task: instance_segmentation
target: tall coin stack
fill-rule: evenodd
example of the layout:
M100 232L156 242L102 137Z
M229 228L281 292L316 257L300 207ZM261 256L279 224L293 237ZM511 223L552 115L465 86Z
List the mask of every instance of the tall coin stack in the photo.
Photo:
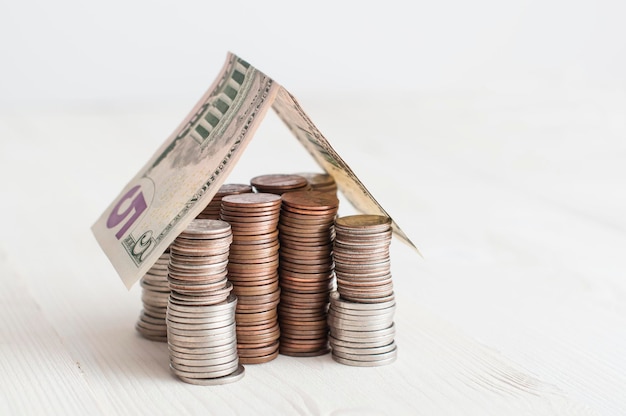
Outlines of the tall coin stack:
M280 195L286 192L297 191L310 190L309 184L306 178L298 175L288 174L265 174L267 175L262 175L252 178L250 182L251 184L257 192L266 193L271 193Z
M330 174L324 173L305 172L296 174L305 178L309 184L310 189L315 191L328 192L333 194L337 194L337 185L334 179Z
M231 294L232 285L227 279L227 268L229 249L232 239L231 227L228 223L218 220L194 219L170 246L170 261L168 269L168 279L171 292L167 308L167 332L170 362L170 368L176 376L187 383L205 385L223 384L239 380L244 374L244 368L239 362L237 351L235 312L237 297Z
M280 253L279 279L281 290L281 298L279 306L279 318L281 330L280 347L281 354L296 356L314 356L329 353L327 316L330 291L334 288L332 251L334 234L333 225L340 201L332 194L316 191L285 192L282 196L283 201L279 225Z
M234 286L233 291L238 297L236 313L238 353L242 364L256 364L271 361L278 356L280 331L277 316L277 305L280 299L280 291L278 285L278 254L279 244L277 227L280 213L281 197L271 193L246 193L237 195L229 195L222 198L221 219L231 224L233 236L233 242L230 247L228 267L228 278Z
M330 328L330 341L333 359L340 363L355 366L381 366L395 361L397 354L394 323L395 303L390 265L390 256L389 249L392 236L391 219L385 216L369 215L353 215L339 218L335 222L336 235L333 254L337 284L337 291L332 293L328 321Z
M206 207L196 218L201 219L219 219L220 217L221 201L224 196L245 193L252 193L252 186L245 184L223 184Z
M142 289L142 298L143 308L140 313L139 319L136 324L136 330L145 338L155 341L167 341L166 311L170 290L167 276L170 253L168 248L159 258L155 263L140 280L140 284Z

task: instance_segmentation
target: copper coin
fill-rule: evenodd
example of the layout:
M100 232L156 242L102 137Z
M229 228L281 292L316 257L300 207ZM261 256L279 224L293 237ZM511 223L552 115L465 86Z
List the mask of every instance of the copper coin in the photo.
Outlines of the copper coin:
M256 305L263 304L263 305L271 303L280 299L281 290L279 287L275 292L262 295L252 296L244 295L238 296L238 305Z
M288 295L280 298L280 303L284 310L288 308L296 309L317 308L321 309L328 306L328 302L325 298L309 299L299 299Z
M336 222L338 208L327 209L315 211L316 210L309 210L292 207L283 204L280 208L280 217L293 222L294 221L302 222L303 224L316 225L322 223L330 225L334 227Z
M386 303L395 300L395 296L393 292L390 294L383 297L376 297L370 298L359 296L352 296L351 294L343 295L345 294L340 295L346 300L365 304L370 303Z
M278 326L270 331L260 331L249 335L247 334L237 334L237 344L250 344L262 346L262 345L275 342L275 341L280 339L280 330Z
M278 350L279 346L279 340L272 343L263 347L255 348L248 348L245 344L238 346L238 350L240 359L244 357L248 358L255 357L261 357L267 355L272 354Z
M280 246L277 242L272 245L268 245L264 247L259 247L256 249L240 250L236 248L229 253L229 260L232 261L237 258L250 259L269 256L273 255L277 255L280 247Z
M267 322L249 325L242 325L237 322L237 334L244 334L251 335L257 333L264 333L261 331L268 331L272 329L278 328L278 324L277 320L273 320Z
M256 290L263 287L270 287L267 285L274 285L278 286L278 279L271 277L273 278L256 281L238 281L234 279L228 279L233 283L234 287L234 292L237 294L248 294L250 295L254 292L245 292L246 290L251 291Z
M250 313L263 312L275 308L279 303L279 299L271 302L267 302L255 304L244 304L238 305L237 309L237 313Z
M278 239L278 229L273 229L267 233L263 234L249 236L241 235L233 235L233 244L238 245L255 244L259 244L263 243L272 242Z
M257 271L274 270L278 267L279 262L278 259L262 263L238 263L232 262L228 264L229 273L235 273L239 272L248 273L252 273Z
M384 229L391 226L391 218L380 215L370 215L359 214L355 215L345 216L337 219L337 225L350 229Z
M239 361L242 364L248 365L261 364L269 362L275 359L276 359L279 354L279 352L277 348L275 352L264 356L248 357L240 357Z
M279 319L308 320L314 320L325 319L328 311L328 302L320 305L310 306L305 305L301 307L295 307L292 305L281 303L278 307L278 315Z
M258 189L268 188L285 190L299 188L308 186L308 182L306 178L298 175L288 174L267 174L254 177L250 180L251 185Z
M330 350L327 339L313 340L302 342L281 339L279 348L280 354L302 357L309 356L309 357L327 354Z
M288 327L294 329L300 328L305 330L309 330L328 329L327 318L328 317L324 316L319 319L308 321L304 321L295 319L291 319L281 318L280 321L281 328L283 327L287 328Z
M332 175L327 173L309 172L296 173L298 174L296 175L304 177L307 181L313 188L315 191L319 187L336 186L336 182Z
M283 204L292 207L308 210L318 210L322 211L337 208L339 204L339 199L332 195L326 193L315 191L302 191L298 192L289 192L282 195Z
M236 319L239 324L240 321L243 325L248 322L263 322L261 321L276 319L277 317L277 310L278 309L274 308L263 312L255 313L244 313L236 312Z
M319 264L313 265L300 265L286 261L281 262L281 267L283 270L287 270L295 272L308 273L324 273L332 270L333 266L333 262L327 262Z
M278 282L277 280L269 284L256 286L234 286L233 291L236 295L243 295L252 296L263 295L274 292L278 287Z
M333 235L333 230L330 228L309 228L311 227L303 228L295 228L287 226L281 223L277 225L281 238L287 235L300 236L314 239L327 240Z
M270 242L259 244L244 244L246 245L233 244L230 251L229 255L233 255L244 256L249 254L253 254L257 252L270 251L276 250L276 253L280 247L280 244L278 240L275 240Z

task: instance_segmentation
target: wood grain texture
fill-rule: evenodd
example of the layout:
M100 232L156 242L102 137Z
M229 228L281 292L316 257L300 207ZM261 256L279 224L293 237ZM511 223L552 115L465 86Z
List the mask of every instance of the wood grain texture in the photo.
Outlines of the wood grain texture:
M390 98L382 109L378 99L300 100L304 108L372 193L418 246L425 258L395 240L392 244L392 268L398 303L396 319L399 360L382 368L354 368L337 364L328 356L304 359L282 356L269 363L248 367L244 379L229 386L201 387L182 383L169 372L167 345L142 339L133 329L141 307L139 285L127 292L90 233L89 226L186 113L185 103L145 107L114 106L1 112L0 117L0 173L5 179L0 213L5 221L0 246L0 414L115 414L492 415L615 415L626 414L626 284L622 273L626 269L625 166L626 98L598 91L530 92L507 95L483 93ZM274 116L268 116L228 181L241 183L258 174L315 170L314 163ZM341 214L351 213L350 206L341 206Z

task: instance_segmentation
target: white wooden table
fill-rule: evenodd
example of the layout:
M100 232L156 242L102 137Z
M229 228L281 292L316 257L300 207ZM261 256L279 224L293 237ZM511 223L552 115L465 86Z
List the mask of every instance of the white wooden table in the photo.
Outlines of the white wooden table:
M372 415L376 414L465 415L626 415L626 93L611 91L557 89L511 93L479 92L426 93L403 97L369 96L325 100L299 97L305 110L375 196L420 248L423 258L395 239L392 245L392 268L398 303L396 319L399 357L393 365L377 368L354 368L335 363L329 355L312 358L279 357L268 364L247 366L246 377L234 384L204 388L182 383L169 372L167 345L142 339L133 329L141 307L139 284L127 291L90 233L91 224L183 118L194 102L95 104L82 106L3 109L0 113L0 173L3 180L0 209L3 225L0 240L0 414L279 414ZM270 113L227 182L245 182L254 175L317 170L315 163Z

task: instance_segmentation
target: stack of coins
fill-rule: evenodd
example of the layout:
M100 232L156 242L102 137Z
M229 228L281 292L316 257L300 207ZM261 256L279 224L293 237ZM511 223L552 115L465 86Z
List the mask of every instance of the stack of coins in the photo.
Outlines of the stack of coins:
M391 219L385 216L369 215L354 215L338 218L335 223L335 237L333 254L337 284L337 292L332 294L328 322L330 327L331 343L333 358L340 363L357 366L376 366L388 364L394 361L397 355L397 348L394 341L395 331L393 320L395 305L392 278L390 268L390 256L389 249L392 236Z
M170 261L168 269L168 279L171 292L167 308L167 332L171 371L180 379L191 384L210 385L233 382L243 377L244 369L239 362L236 344L236 336L235 311L237 300L235 296L231 295L232 285L227 279L227 268L229 249L232 239L231 227L228 223L218 220L195 219L188 226L174 241L170 247Z
M252 186L245 184L223 184L206 207L196 218L201 219L219 219L220 217L221 201L224 196L252 192Z
M140 313L139 319L136 324L136 330L145 338L155 341L167 341L166 311L170 290L167 278L169 258L169 249L159 257L155 263L141 279L140 284L142 288L142 298L143 308Z
M230 247L228 270L228 277L234 286L233 291L239 298L236 313L238 353L242 364L256 364L271 361L278 356L280 330L277 317L277 306L280 296L278 284L278 256L279 244L277 227L280 213L281 197L270 193L249 193L225 196L222 200L221 219L231 224L233 235L233 242Z
M326 192L334 194L338 193L337 192L337 185L334 179L330 174L324 173L319 173L308 172L304 173L299 173L296 175L304 177L308 181L310 189L315 191Z
M283 201L279 226L280 246L280 256L279 279L281 290L281 299L279 307L279 318L281 330L280 349L281 354L295 356L310 356L321 355L329 352L327 316L330 292L334 287L332 251L334 234L333 225L340 201L332 194L315 191L301 191L282 194Z
M251 184L257 192L266 193L271 193L280 195L286 192L306 190L310 189L307 179L299 175L287 174L269 174L265 175L257 176L251 179Z
M343 364L355 366L380 366L392 363L397 357L397 348L394 340L395 336L395 327L393 320L395 309L395 300L378 303L361 303L342 300L338 292L334 291L330 295L331 302L328 317L330 329L330 342L333 360Z

